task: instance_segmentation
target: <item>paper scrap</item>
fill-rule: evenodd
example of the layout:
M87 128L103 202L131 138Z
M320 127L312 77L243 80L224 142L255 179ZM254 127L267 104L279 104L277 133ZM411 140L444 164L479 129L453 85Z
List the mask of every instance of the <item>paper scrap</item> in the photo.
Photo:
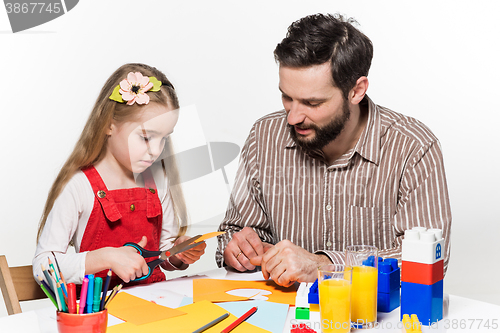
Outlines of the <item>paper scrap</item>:
M174 309L155 304L151 302L129 294L125 292L120 292L115 297L112 302L109 303L108 308L108 313L131 324L140 325L173 317L184 315L185 313L177 309ZM124 324L114 325L113 327L120 326Z
M199 242L215 237L227 233L225 232L211 232L203 235L195 241L195 243Z
M186 315L174 317L167 319L149 323L139 326L133 324L129 322L113 326L107 329L107 333L135 333L139 332L158 333L190 333L203 326L218 317L228 312L219 306L208 301L202 301L178 308L178 310L185 312ZM245 321L233 330L230 333L272 333L272 332L258 327ZM238 318L231 313L227 318L203 332L204 333L219 333Z
M203 300L214 302L243 301L252 298L250 297L233 296L226 292L237 289L256 289L256 294L258 294L260 290L266 290L272 293L264 296L268 298L267 301L292 305L295 305L296 292L297 288L296 284L286 288L278 285L273 280L259 281L241 281L229 280L207 279L195 279L193 282L193 301L196 302Z

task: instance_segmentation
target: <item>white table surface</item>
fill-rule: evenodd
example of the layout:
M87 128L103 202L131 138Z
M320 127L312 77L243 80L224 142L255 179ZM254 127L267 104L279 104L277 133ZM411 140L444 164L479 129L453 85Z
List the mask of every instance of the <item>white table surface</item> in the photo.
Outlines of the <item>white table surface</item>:
M500 332L500 306L457 296L444 294L444 318L433 326L422 326L422 332ZM247 273L239 273L228 271L224 269L217 269L200 275L179 278L149 285L122 289L133 295L170 307L178 307L184 297L192 297L192 280L196 278L204 278L242 280L263 280L261 272ZM55 308L51 306L35 310L24 312L20 314L0 318L0 333L14 333L57 333L55 314ZM402 332L401 327L399 307L390 313L378 313L377 322L379 326L371 330L387 332ZM311 320L294 320L295 307L290 307L286 324L282 332L289 333L292 324L303 322L320 333L319 312L311 312ZM115 325L122 321L110 315L108 325ZM362 330L351 330L355 332Z

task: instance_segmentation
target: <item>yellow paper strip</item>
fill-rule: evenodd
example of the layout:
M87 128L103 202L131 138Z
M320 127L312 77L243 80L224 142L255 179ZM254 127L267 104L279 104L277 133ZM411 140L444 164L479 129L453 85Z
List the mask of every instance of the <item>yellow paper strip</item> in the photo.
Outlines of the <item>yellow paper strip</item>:
M185 313L178 310L155 304L151 302L124 292L120 292L116 296L109 304L108 309L109 314L119 318L131 324L140 325L173 317L184 315Z
M227 312L226 310L213 303L206 301L202 301L178 308L178 310L186 313L186 315L175 317L146 324L139 326L129 323L124 323L108 327L107 333L136 333L140 332L155 333L191 333L216 318ZM248 323L244 322L234 329L231 333L272 333L268 331ZM204 333L219 333L238 318L231 314L227 318L203 332Z
M211 232L203 235L195 241L195 243L199 242L215 237L223 234L227 232Z

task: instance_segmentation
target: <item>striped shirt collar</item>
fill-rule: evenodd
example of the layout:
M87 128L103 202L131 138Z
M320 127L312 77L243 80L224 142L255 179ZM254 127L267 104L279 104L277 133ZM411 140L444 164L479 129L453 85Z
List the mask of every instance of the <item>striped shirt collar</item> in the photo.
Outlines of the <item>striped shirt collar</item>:
M377 165L380 163L381 123L380 114L377 106L366 94L365 97L360 104L364 105L368 105L368 120L366 126L354 148L348 151L338 159L335 162L331 167L343 167L347 166L354 155L355 152L367 160ZM285 149L297 148L302 149L298 147L288 131L287 132L287 137L285 140ZM311 151L305 151L305 153L312 157L323 161L325 160L323 152L320 150L315 150Z

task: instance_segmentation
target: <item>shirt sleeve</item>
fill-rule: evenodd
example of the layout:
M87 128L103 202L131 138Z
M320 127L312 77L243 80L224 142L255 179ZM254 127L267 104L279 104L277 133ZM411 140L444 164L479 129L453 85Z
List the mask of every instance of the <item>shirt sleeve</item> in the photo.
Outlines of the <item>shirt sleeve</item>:
M271 228L262 193L258 169L256 162L258 152L254 125L249 135L241 152L239 165L234 186L230 198L225 217L219 227L219 231L224 231L227 233L218 237L218 247L216 253L216 261L219 267L222 267L224 263L223 254L226 247L234 233L241 231L245 227L250 227L254 229L263 242L274 243Z
M167 250L173 246L175 238L179 233L179 226L175 218L174 206L170 192L168 186L167 186L163 197L161 201L163 212L163 218L162 229L160 239L160 251L164 251ZM168 271L178 270L182 270L187 269L190 265L183 263L182 267L177 267L173 265L167 260L162 263L161 267Z
M415 152L409 160L400 183L397 211L392 220L395 232L395 237L393 241L393 248L379 251L380 256L401 259L401 247L405 230L418 226L428 228L442 229L444 241L444 272L446 273L449 261L450 249L450 235L452 218L442 153L439 141L434 141Z
M80 218L85 209L85 205L79 193L86 190L84 188L80 188L82 184L70 180L70 181L55 201L52 209L47 218L45 226L40 237L32 263L34 276L43 276L41 265L48 269L48 257L54 262L52 251L57 258L57 261L67 283L74 283L81 284L85 273L85 268L86 252L80 253L74 253L72 250L68 251L70 241L74 239L74 236L77 231Z

